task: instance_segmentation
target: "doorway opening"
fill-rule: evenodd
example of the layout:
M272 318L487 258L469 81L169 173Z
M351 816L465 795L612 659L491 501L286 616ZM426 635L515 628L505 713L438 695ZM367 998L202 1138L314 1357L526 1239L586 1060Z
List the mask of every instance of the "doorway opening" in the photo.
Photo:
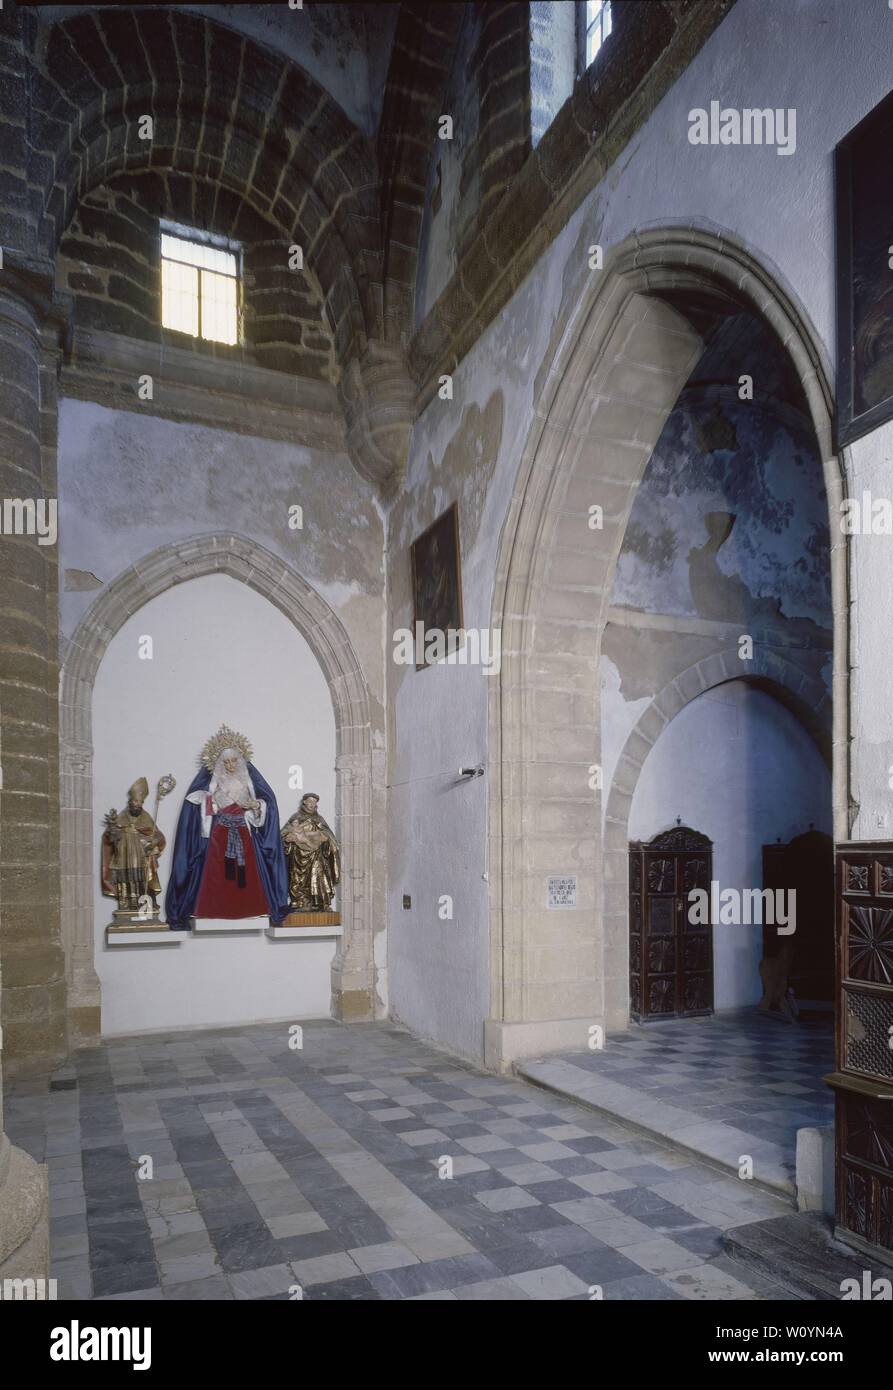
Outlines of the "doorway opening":
M796 905L796 930L782 940L768 923L763 927L763 951L764 995L760 1008L771 1013L773 1003L778 1002L788 1005L779 1012L793 1021L808 1013L818 1012L830 1016L833 1010L835 945L834 896L834 847L831 835L812 827L783 844L779 836L776 843L763 846L763 887L777 892L794 894Z

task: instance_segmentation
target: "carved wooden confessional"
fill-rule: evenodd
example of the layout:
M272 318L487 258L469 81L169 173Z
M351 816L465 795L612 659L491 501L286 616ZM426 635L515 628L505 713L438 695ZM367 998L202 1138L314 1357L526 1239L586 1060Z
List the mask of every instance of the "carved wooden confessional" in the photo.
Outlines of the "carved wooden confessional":
M837 1223L841 1236L867 1253L893 1263L893 850L889 842L841 842L836 849L837 895L837 1071L826 1078L836 1094Z
M709 906L705 914L692 913L689 895L693 889L704 889L709 904L712 869L712 843L705 835L681 825L645 841L629 844L629 928L631 1016L639 1021L710 1014L713 1010L713 950Z

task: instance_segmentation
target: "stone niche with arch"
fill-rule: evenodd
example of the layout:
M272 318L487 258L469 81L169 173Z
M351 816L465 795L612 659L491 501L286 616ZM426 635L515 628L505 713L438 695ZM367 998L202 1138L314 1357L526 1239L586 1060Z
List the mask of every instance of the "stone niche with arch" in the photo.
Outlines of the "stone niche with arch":
M326 602L296 571L254 541L232 534L215 533L163 546L135 563L104 588L82 619L67 646L61 677L61 727L63 938L68 979L69 1029L72 1046L97 1043L102 1031L100 986L94 963L96 853L96 827L105 808L94 804L93 697L99 668L111 642L127 620L176 585L211 576L225 576L248 586L282 614L303 638L319 665L331 702L334 742L334 827L342 845L345 869L339 893L343 935L331 966L331 1014L342 1019L370 1019L378 1012L373 954L373 808L382 795L373 748L374 730L367 682L343 624ZM179 803L186 786L180 784L171 799ZM196 692L184 692L183 698L201 701ZM163 748L151 755L164 761ZM255 1003L254 1017L264 1016Z

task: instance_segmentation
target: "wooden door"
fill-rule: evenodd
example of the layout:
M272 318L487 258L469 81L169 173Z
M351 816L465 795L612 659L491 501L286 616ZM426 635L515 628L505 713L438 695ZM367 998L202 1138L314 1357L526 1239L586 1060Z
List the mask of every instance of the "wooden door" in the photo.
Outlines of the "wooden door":
M822 832L812 830L792 839L788 844L763 845L763 887L796 892L796 930L793 937L793 959L789 980L797 1000L831 1002L834 994L834 851L832 839ZM763 924L763 954L766 959L775 957L788 937L779 935L776 926Z
M712 871L712 843L706 836L681 825L646 842L632 843L629 850L630 926L630 987L632 1016L639 1021L710 1014L713 1010L713 970L712 925L709 906ZM691 893L700 888L707 894L707 911L693 921Z

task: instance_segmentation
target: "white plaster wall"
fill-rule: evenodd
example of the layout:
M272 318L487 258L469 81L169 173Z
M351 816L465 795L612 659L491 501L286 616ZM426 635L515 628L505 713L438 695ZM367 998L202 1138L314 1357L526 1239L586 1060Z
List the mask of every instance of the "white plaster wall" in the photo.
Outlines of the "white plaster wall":
M388 661L390 771L388 865L388 940L390 998L394 1015L416 1031L456 1053L480 1061L483 1057L483 1022L489 1014L489 913L487 873L487 778L480 778L456 790L455 768L487 761L488 677L478 668L443 665L418 672ZM537 314L538 301L554 306L562 299L562 260L552 259L494 323L454 373L455 400L432 403L415 426L404 489L388 517L389 653L394 631L413 622L409 594L410 542L458 498L464 622L467 627L489 627L495 566L506 508L531 418L534 378L549 343L550 316ZM462 464L447 471L443 458L471 412L485 413L494 394L501 400L502 435L496 458L471 448L451 452ZM438 920L427 933L418 929L418 913L401 910L402 893L411 891L433 916L440 894L450 894L462 904L461 928L448 934Z
M456 770L481 763L485 742L471 686L487 681L479 669L444 666L410 673L411 686L395 715L398 742L406 705L411 705L416 720L415 702L429 700L425 738L401 743L406 755L397 758L401 779L389 787L388 930L399 932L402 950L389 951L389 992L394 1016L420 1035L445 1042L453 1050L472 1059L480 1055L479 1029L488 1009L488 938L481 919L481 895L486 893L487 841L477 830L486 813L486 778L463 781ZM452 919L440 919L440 898L445 895L452 897ZM403 894L411 896L411 909L402 908Z
M589 195L507 305L453 372L453 401L432 400L414 428L405 488L388 521L390 583L403 582L408 543L452 500L470 497L482 460L471 455L446 478L442 468L443 455L469 404L483 405L495 389L503 393L505 426L496 460L488 460L487 490L465 525L462 540L467 623L488 623L501 532L529 429L540 375L558 347L558 315L583 303L588 245L599 242L607 254L635 230L651 226L694 225L731 232L786 288L815 332L830 370L835 362L833 151L836 144L893 86L893 11L880 0L790 0L772 7L761 0L740 0L634 138L602 183ZM392 797L390 832L389 948L395 1010L403 1018L428 1020L427 1032L447 1047L480 1058L489 997L484 980L489 927L487 884L466 869L471 845L481 858L487 835L486 800L477 787L463 810L464 851L451 853L456 806L436 779L413 782L413 840L406 836L405 814ZM884 698L890 687L888 617L893 601L893 541L870 537L855 545L856 636L853 711L857 799L864 800L857 835L881 834L890 808L888 768L893 766L893 699ZM487 750L487 707L483 680L449 684L437 673L390 672L398 745L391 758L391 782L418 778L435 730L444 726L441 765L447 768L473 748ZM477 981L476 1000L460 1021L446 1005L456 962L447 973L424 969L428 947L396 906L412 842L414 870L445 885L438 890L466 892L468 930L450 944L462 957L461 978ZM734 107L795 107L797 114L797 152L783 157L772 147L690 146L688 112L714 99ZM893 432L881 429L852 449L860 470L893 483ZM406 610L391 606L390 629L405 623Z
M893 832L893 664L890 659L890 615L893 610L893 536L868 535L852 537L850 570L852 630L852 793L858 809L852 832L852 839L890 838ZM869 491L873 499L893 497L893 423L888 423L851 446L852 475L849 493L861 502L864 492Z
M613 784L617 765L627 740L651 702L647 696L634 700L626 700L621 692L621 675L616 664L603 652L600 657L601 699L601 757L603 794L601 799L602 821L607 813L610 790Z
M98 869L103 816L111 806L122 810L129 786L141 775L149 780L151 815L158 778L169 771L177 778L177 789L162 802L157 823L169 842L159 865L163 889L167 886L176 823L185 791L199 767L200 749L222 722L247 735L254 748L254 763L276 793L282 822L298 808L301 792L289 789L289 768L296 763L303 769L303 788L320 793L322 814L334 825L335 718L325 678L305 639L271 603L233 578L215 575L192 580L162 594L128 620L110 643L96 678L93 707L94 775L95 961L102 988L102 1029L104 1036L186 1026L234 1024L283 1018L328 1017L330 1010L330 966L337 941L270 941L263 931L198 937L185 932L180 946L107 948L104 933L116 904L101 894ZM153 638L153 659L139 659L139 639L147 634Z
M675 824L677 818L713 840L713 877L722 889L762 888L762 846L780 839L783 843L811 827L831 834L831 793L829 772L814 743L796 719L772 697L740 680L707 692L690 702L667 726L646 758L633 798L629 826L629 840L645 840ZM762 926L714 925L714 991L717 1011L755 1004L762 996L758 968L762 952Z

